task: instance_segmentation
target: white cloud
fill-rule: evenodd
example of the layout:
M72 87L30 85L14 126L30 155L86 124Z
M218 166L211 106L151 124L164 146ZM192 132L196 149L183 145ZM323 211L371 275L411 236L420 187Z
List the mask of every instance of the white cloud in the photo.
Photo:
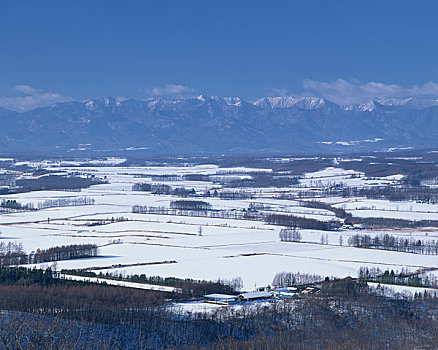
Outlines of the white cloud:
M0 107L20 112L31 110L36 108L48 106L58 102L63 102L71 99L59 93L53 92L46 92L38 90L28 85L17 85L12 88L13 96L6 96L0 97Z
M13 89L14 91L19 92L30 95L33 94L34 94L38 91L32 87L28 85L17 85L13 87Z
M422 85L416 85L407 88L394 84L387 84L376 82L369 82L363 83L357 80L346 81L340 78L331 82L316 81L308 79L303 81L303 87L309 92L315 94L341 105L348 105L366 102L373 100L380 100L390 98L422 97L431 98L438 98L438 84L434 82L429 82Z
M148 94L153 96L160 97L177 98L192 97L198 93L195 89L185 86L177 84L168 84L163 87L155 87L148 89Z

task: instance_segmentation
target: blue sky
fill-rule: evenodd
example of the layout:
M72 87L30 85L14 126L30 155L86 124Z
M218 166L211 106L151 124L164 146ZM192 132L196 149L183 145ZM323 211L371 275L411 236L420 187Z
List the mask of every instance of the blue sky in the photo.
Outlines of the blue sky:
M348 102L380 95L397 97L410 94L438 96L438 39L438 1L373 0L231 1L162 0L158 1L66 0L5 0L0 2L0 105L10 108L23 109L67 99L81 99L106 96L142 98L150 96L189 96L201 93L223 96L238 96L251 100L267 95L313 94L340 100L345 93Z

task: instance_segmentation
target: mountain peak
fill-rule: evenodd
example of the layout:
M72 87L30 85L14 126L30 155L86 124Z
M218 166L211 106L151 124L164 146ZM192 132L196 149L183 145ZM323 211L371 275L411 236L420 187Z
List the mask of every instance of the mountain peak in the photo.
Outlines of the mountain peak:
M242 105L242 100L238 97L227 97L223 99L227 104L227 105L239 107Z
M107 108L120 107L121 103L121 102L112 97L106 97L104 98L93 99L87 100L85 102L85 106L89 111L95 110L101 108Z
M325 106L329 103L324 99L316 97L306 97L284 96L280 96L276 97L263 97L252 104L260 108L279 109L286 109L296 107L303 109L310 110L314 110ZM330 103L334 106L336 104Z
M281 108L289 108L296 104L296 103L300 101L300 99L292 96L280 96L276 97L264 97L260 99L253 103L256 107L257 106L261 108L268 108L272 109Z
M207 97L205 95L201 94L195 98L200 101L205 102Z
M303 98L302 98L296 103L297 107L304 109L311 110L313 110L318 109L327 105L328 104L326 100L322 98L310 97L305 97Z

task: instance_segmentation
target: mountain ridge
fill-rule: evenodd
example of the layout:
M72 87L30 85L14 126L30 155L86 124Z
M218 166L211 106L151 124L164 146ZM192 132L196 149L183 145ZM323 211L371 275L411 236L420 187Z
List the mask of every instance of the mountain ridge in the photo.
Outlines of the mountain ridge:
M0 152L5 153L32 150L44 152L102 151L140 149L148 153L176 154L185 153L251 153L266 152L275 153L290 152L299 153L333 151L380 150L391 147L409 147L424 148L435 147L438 136L438 106L432 105L422 108L414 108L410 102L401 103L391 100L389 105L377 101L349 108L338 105L326 99L310 97L265 97L252 103L237 97L222 98L202 95L194 98L176 99L119 100L111 97L78 101L66 101L20 113L0 108Z

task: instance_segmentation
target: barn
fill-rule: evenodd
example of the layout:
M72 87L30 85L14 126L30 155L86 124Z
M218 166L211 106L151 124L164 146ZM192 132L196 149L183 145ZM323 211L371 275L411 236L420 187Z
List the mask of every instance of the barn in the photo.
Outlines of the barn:
M215 293L213 294L204 295L204 297L207 303L210 303L224 305L228 305L233 303L237 301L238 297L239 296L234 295L230 295L224 294Z
M238 295L238 300L242 302L245 302L259 300L268 299L273 297L272 293L265 291L256 291L258 292L253 292L243 293Z

